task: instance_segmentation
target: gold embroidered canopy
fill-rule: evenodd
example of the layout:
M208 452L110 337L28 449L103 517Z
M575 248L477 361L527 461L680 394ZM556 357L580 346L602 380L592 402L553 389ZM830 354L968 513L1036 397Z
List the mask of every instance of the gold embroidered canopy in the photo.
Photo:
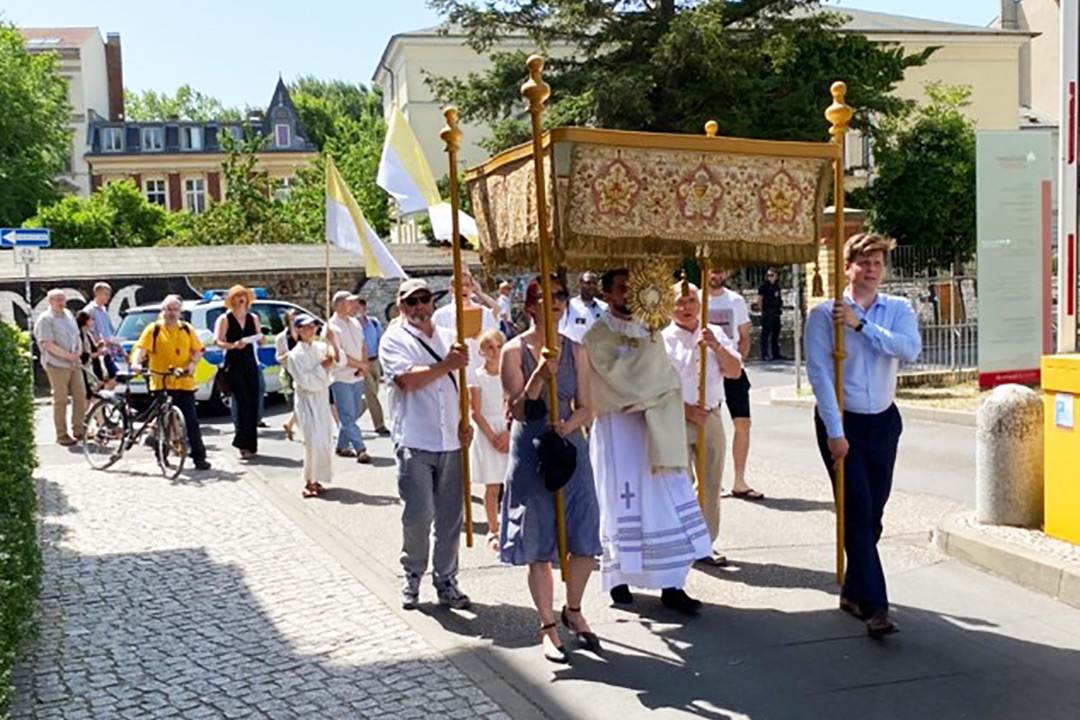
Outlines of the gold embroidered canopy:
M827 143L776 142L700 136L576 128L555 128L542 135L549 231L553 242L554 265L577 270L658 257L676 259L695 255L717 265L735 266L756 263L803 263L815 258L819 245L821 216L836 145ZM539 245L532 146L522 146L503 153L465 174L480 234L480 250L486 266L505 268L537 268Z

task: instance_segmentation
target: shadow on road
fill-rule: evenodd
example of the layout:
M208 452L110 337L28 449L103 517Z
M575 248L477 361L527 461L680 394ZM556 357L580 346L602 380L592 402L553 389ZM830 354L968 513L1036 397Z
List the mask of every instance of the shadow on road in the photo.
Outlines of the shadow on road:
M387 506L400 504L399 498L391 496L379 495L369 495L346 488L340 487L329 487L319 495L318 499L349 505Z

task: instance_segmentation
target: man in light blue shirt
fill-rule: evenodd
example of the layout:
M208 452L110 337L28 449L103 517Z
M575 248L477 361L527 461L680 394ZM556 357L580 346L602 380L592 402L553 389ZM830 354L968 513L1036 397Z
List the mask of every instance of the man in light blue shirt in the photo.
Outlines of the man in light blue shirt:
M105 282L97 282L93 287L93 299L84 306L83 310L93 318L93 335L99 340L106 344L108 352L103 358L107 376L114 379L117 374L117 369L114 357L124 353L116 334L109 310L112 291L111 286Z
M383 331L382 325L378 319L368 314L367 300L360 296L356 301L357 311L355 316L361 326L367 352L368 372L364 374L366 407L369 412L377 434L381 436L390 436L390 431L386 426L383 408L379 396L380 383L382 378L382 370L378 357L378 350Z
M833 481L837 463L845 463L845 548L847 555L847 569L839 607L865 622L871 637L881 637L899 630L889 618L886 584L876 545L882 533L882 515L890 492L902 422L894 401L899 362L914 360L921 351L921 338L914 310L907 299L877 292L886 270L885 258L896 242L880 235L865 233L850 237L845 246L845 272L849 282L842 299L817 306L809 313L805 335L808 374L817 402L815 421L819 449ZM844 411L841 416L836 398L833 366L834 322L844 323Z

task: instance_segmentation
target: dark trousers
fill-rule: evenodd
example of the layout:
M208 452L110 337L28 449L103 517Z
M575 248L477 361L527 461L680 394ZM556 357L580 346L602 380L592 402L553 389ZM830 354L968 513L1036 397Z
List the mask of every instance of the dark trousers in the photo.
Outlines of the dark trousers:
M848 559L842 596L858 604L867 616L889 607L885 579L877 547L882 531L882 516L891 491L893 473L902 424L898 409L893 405L884 412L877 414L844 413L844 431L850 447L845 463L845 548ZM815 424L819 449L835 488L835 472L827 443L827 430L815 412Z
M206 459L206 450L201 435L201 431L197 416L195 392L191 390L167 390L168 394L171 398L174 406L180 410L184 418L191 458L195 461L201 461Z
M777 360L781 359L779 345L781 326L781 315L763 314L762 319L760 338L760 354L762 360Z
M240 450L257 451L257 434L260 379L258 368L229 368L229 382L231 386L233 402L236 407L235 434L232 445Z

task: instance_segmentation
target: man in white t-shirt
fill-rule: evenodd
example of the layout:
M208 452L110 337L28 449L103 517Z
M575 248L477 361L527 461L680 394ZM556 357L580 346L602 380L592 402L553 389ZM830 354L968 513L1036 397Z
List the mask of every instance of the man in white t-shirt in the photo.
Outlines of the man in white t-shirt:
M596 321L607 311L608 305L598 297L599 289L599 279L594 272L586 271L579 278L579 296L572 298L560 323L559 330L561 334L578 343L582 342L585 335Z
M466 337L465 342L469 352L469 362L467 370L468 387L476 386L476 371L486 362L479 351L477 337L482 332L490 329L499 330L499 323L494 312L488 307L475 303L472 298L478 289L474 279L469 272L465 271L462 276L462 287L463 307L467 314L477 313L480 317L480 322L466 318ZM456 336L457 331L455 302L451 302L437 309L432 316L433 323L438 327L448 329Z
M359 463L366 464L371 462L358 423L366 408L364 375L368 369L366 346L363 329L354 317L358 296L346 291L339 291L333 296L332 305L334 311L327 323L328 339L335 347L336 360L330 371L331 384L330 390L338 415L339 425L336 452L341 457L355 457Z
M748 500L761 500L765 496L746 484L745 475L750 443L750 382L743 366L741 374L737 379L724 378L726 402L734 427L732 451L735 476L731 496ZM708 315L709 324L719 326L737 347L741 358L748 357L750 342L749 333L751 324L747 304L741 295L725 287L725 283L732 273L724 269L715 267L708 275L709 304Z

